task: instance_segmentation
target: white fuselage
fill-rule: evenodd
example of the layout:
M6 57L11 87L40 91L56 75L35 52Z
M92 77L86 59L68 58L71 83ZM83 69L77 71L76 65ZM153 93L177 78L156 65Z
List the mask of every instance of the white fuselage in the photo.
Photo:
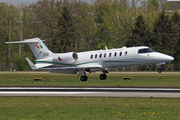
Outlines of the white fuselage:
M86 67L97 66L101 66L101 69L98 70L101 70L107 68L121 67L126 66L142 65L153 64L157 64L159 63L172 61L174 58L170 56L158 52L152 51L145 52L142 50L153 50L148 47L144 46L139 46L141 47L131 47L127 48L125 47L117 49L113 49L101 50L91 51L81 52L77 53L78 57L79 58L75 61L69 62L72 60L67 57L67 56L68 53L61 54L63 53L57 53L55 54L51 57L46 58L37 60L36 61L37 64L43 64L47 63L48 64L52 64L52 66L59 67ZM61 58L61 60L58 59Z

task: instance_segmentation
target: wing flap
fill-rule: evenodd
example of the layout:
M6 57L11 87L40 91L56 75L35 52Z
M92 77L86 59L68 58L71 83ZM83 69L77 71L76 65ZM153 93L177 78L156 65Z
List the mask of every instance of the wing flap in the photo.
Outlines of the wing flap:
M50 73L57 73L70 74L77 74L78 72L78 70L50 70Z

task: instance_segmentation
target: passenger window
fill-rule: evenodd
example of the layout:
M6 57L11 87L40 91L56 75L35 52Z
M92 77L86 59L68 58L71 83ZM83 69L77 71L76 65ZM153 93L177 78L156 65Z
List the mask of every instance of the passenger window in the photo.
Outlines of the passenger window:
M124 54L125 57L127 54L127 50Z
M91 59L93 59L93 55L91 55Z
M100 59L102 56L102 54L100 54L99 57Z
M111 53L109 53L109 57L111 57Z
M115 58L117 54L117 53L115 51L114 56Z
M119 55L120 57L122 54L122 52L120 52Z
M106 53L104 53L104 59L106 57Z
M97 58L97 54L95 54L95 58Z

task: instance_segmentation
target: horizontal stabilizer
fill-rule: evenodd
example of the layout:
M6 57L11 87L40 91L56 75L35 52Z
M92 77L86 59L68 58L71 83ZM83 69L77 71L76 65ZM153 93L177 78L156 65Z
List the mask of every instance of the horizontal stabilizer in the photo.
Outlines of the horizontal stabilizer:
M26 58L26 59L32 70L38 70L38 68L28 59L30 58Z
M13 43L11 44L15 43L19 43L22 44L23 43L27 43L29 46L31 50L36 58L36 59L40 59L52 56L53 54L47 47L47 46L42 42L46 40L42 40L39 38L32 38L30 39L26 39L23 41L19 41L5 42L5 43L9 44Z
M8 44L13 43L38 43L39 41L35 39L27 39L29 40L20 41L8 42L4 42Z

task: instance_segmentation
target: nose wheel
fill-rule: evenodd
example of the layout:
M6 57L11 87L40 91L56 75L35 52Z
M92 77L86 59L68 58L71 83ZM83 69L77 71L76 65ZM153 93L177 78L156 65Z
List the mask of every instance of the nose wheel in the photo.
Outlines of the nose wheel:
M158 70L158 73L161 73L162 71L162 69L160 67Z
M102 80L105 80L107 78L106 74L102 74L98 77Z

